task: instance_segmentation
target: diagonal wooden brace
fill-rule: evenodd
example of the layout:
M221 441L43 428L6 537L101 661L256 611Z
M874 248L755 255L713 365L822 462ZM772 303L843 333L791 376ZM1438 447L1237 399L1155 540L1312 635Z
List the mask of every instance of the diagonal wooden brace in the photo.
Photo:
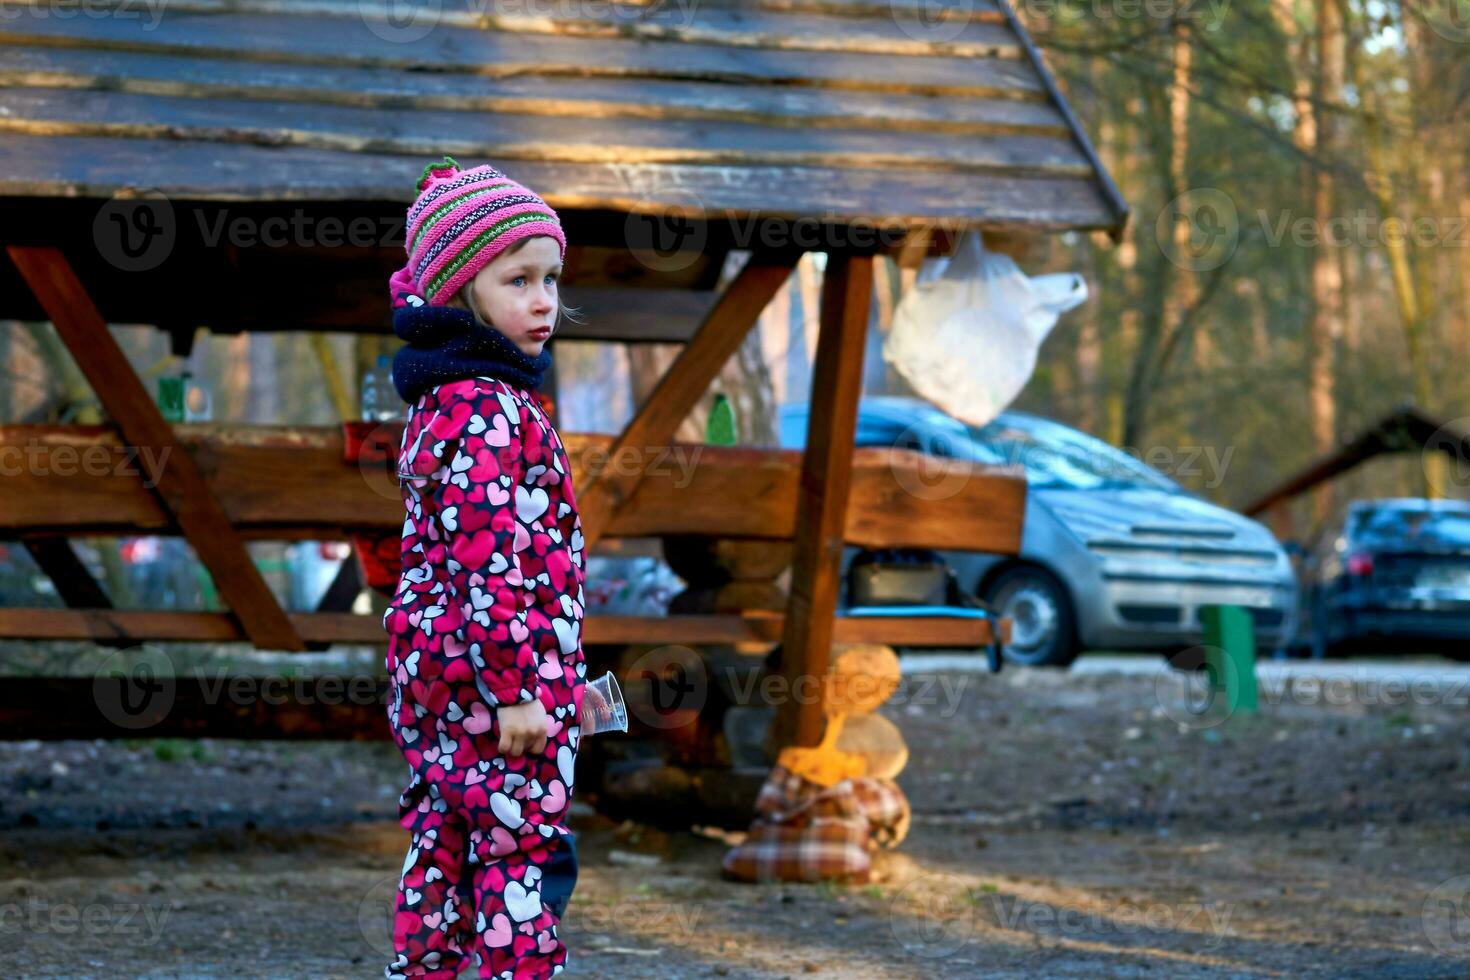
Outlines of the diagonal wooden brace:
M755 254L722 293L699 328L659 382L657 387L608 450L609 470L592 474L578 495L584 545L589 550L604 535L618 510L635 493L649 462L659 457L657 450L668 445L673 435L745 338L770 300L787 280L798 259L799 253ZM622 458L631 451L639 464L635 466L622 465Z
M175 434L108 329L107 324L63 254L56 247L6 246L9 256L49 316L55 328L126 441L135 446L156 447L167 461L153 490L211 574L220 594L250 640L256 647L301 652L305 644L248 553L244 543L203 478L191 454L175 439Z

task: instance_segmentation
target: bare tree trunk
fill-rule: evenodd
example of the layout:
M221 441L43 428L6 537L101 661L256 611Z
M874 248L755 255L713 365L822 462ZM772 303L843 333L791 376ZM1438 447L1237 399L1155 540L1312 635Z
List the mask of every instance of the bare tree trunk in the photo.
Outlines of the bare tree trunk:
M1138 252L1135 236L1122 240L1114 251L1119 272L1119 287L1123 300L1116 331L1102 331L1100 340L1106 389L1103 396L1101 436L1111 443L1122 444L1125 425L1125 389L1117 381L1125 376L1124 365L1130 351L1134 349L1140 335L1138 302L1139 287L1136 269ZM1121 186L1133 186L1134 157L1125 149L1134 141L1117 137L1114 132L1120 126L1126 130L1140 115L1136 105L1140 100L1131 97L1123 107L1121 120L1116 126L1106 114L1100 132L1103 147L1120 146L1125 148L1108 161ZM1135 223L1133 236L1140 234Z
M22 321L22 325L32 340L37 356L45 366L43 377L54 380L54 391L48 386L46 401L48 405L46 421L64 421L76 424L99 424L102 420L100 404L85 377L77 366L66 347L49 322Z
M1470 313L1470 240L1470 182L1462 172L1459 176L1458 209L1459 227L1453 230L1450 250L1458 261L1458 266L1452 278L1454 283L1453 294L1458 300L1451 306L1463 317ZM1462 321L1450 323L1452 360L1461 365L1470 353L1470 325ZM1470 394L1462 389L1462 398Z
M1299 17L1303 10L1295 0L1273 0L1272 10L1289 48L1287 62L1292 68L1293 144L1300 156L1299 173L1303 199L1310 201L1318 238L1309 260L1308 286L1310 299L1305 320L1308 420L1314 454L1328 453L1336 441L1335 346L1341 331L1341 297L1340 248L1324 237L1333 208L1333 183L1326 161L1333 159L1333 118L1322 106L1339 101L1342 89L1341 30L1335 22L1335 0L1315 0L1314 15L1320 31L1313 39ZM1333 509L1333 483L1320 483L1311 494L1312 523L1320 527Z
M1396 301L1409 355L1412 397L1421 408L1430 409L1431 388L1424 347L1424 309L1412 265L1412 259L1402 234L1382 234L1383 244L1387 257ZM1399 197L1389 165L1380 116L1383 109L1366 80L1361 62L1360 38L1353 32L1348 35L1345 60L1362 107L1362 123L1368 160L1364 180L1378 207L1381 221L1397 220L1401 210ZM1343 25L1351 22L1345 0L1335 0ZM1434 487L1426 487L1426 493L1434 493Z
M1169 160L1170 198L1189 192L1191 186L1188 173L1189 137L1188 119L1191 100L1190 92L1193 52L1188 28L1181 23L1175 23L1173 44L1173 77L1169 95L1170 154ZM1185 313L1198 297L1193 270L1179 269L1173 275L1173 285L1164 295L1163 330L1169 332L1180 329ZM1177 256L1189 255L1191 251L1191 228L1188 222L1176 221L1172 229ZM1212 357L1205 331L1195 330L1193 339L1196 364L1202 369L1207 368Z
M1310 351L1309 383L1310 425L1314 447L1318 454L1326 454L1335 446L1337 423L1335 383L1335 353L1342 334L1343 292L1337 246L1326 241L1323 232L1334 212L1334 191L1332 171L1324 165L1312 169L1312 201L1319 234L1311 265L1311 308L1308 332ZM1316 85L1316 107L1340 103L1343 89L1343 27L1336 13L1336 0L1317 0L1318 46ZM1332 113L1307 105L1306 114L1313 120L1311 141L1316 145L1306 149L1325 161L1337 160L1336 124ZM1334 509L1334 481L1321 483L1312 496L1312 516L1315 527L1324 525Z
M790 338L793 280L789 278L774 295L760 317L759 329L762 340L762 355L771 375L771 383L776 403L781 405L791 398L785 370L785 363Z
M222 369L222 379L216 413L216 418L236 421L248 418L251 368L250 349L250 333L242 332L229 339L226 345L226 362Z
M1346 350L1354 355L1361 349L1363 341L1363 305L1358 302L1344 302L1342 306L1343 334L1343 343ZM1339 271L1342 283L1342 297L1352 297L1358 295L1359 266L1356 253L1349 248L1338 249Z
M1244 283L1250 307L1251 333L1251 353L1252 361L1257 364L1269 364L1272 353L1271 341L1266 304L1259 283L1254 280L1248 280Z
M774 382L766 361L760 319L767 311L762 311L733 356L722 368L707 394L680 424L674 436L675 440L702 444L714 393L718 391L726 395L735 414L738 444L768 447L776 445L776 399ZM681 345L633 345L629 352L630 378L635 412L641 408L680 353ZM722 290L739 273L742 263L732 261L722 270L719 285Z
M815 265L815 253L807 252L801 258L798 264L798 272L801 294L801 302L803 322L803 336L805 348L805 365L810 366L813 362L819 328L820 306L820 294L822 274Z
M1186 337L1187 319L1198 293L1190 272L1175 265L1175 258L1191 255L1190 221L1176 219L1170 227L1173 256L1162 256L1152 264L1140 305L1139 340L1136 348L1124 406L1122 444L1130 448L1141 445L1147 430L1150 402L1182 340ZM1162 174L1169 205L1188 190L1187 162L1192 50L1188 29L1178 22L1174 25L1172 51L1173 76L1162 107L1168 135L1162 146ZM1146 97L1158 100L1155 93L1145 93Z

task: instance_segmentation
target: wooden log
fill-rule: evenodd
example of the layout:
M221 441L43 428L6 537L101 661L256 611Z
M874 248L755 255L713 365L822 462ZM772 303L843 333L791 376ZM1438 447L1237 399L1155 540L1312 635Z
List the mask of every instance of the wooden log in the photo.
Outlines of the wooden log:
M233 527L246 539L343 539L353 530L390 530L402 527L404 504L385 464L344 465L341 427L229 426L210 422L175 425L180 454L190 456ZM0 473L6 484L6 507L0 510L0 536L48 532L61 534L178 533L178 523L146 485L159 479L171 459L150 447L131 449L119 435L104 427L0 425ZM907 449L863 448L853 451L852 491L842 536L846 543L876 548L902 546L969 549L1010 555L1019 551L1027 485L1018 473L956 460L932 458ZM644 538L675 534L790 541L794 534L802 452L673 443L668 453L644 466L638 488L614 517L606 533L615 538ZM612 435L564 433L580 491L587 468L622 469L628 464L611 455ZM394 422L382 428L383 441L396 447L403 425Z

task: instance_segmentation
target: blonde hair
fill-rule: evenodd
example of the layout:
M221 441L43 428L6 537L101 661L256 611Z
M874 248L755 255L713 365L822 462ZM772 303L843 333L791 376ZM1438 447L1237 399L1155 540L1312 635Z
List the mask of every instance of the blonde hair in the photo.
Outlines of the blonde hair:
M553 337L559 328L563 315L567 320L579 324L585 322L582 318L583 310L579 307L568 306L562 302L559 288L557 316L553 326ZM447 305L477 313L470 304L465 295L474 279L471 279L446 301ZM507 255L513 254L521 249L529 242L537 238L552 237L545 235L532 235L518 240L508 247L502 254Z

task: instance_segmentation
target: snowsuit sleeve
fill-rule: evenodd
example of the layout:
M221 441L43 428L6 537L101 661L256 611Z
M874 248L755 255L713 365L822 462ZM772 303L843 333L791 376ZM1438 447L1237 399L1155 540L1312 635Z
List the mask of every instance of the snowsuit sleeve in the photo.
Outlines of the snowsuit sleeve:
M525 419L520 401L491 382L477 379L441 385L436 415L424 426L423 437L407 452L409 467L417 473L433 472L428 491L443 540L447 587L457 608L455 641L466 643L482 696L493 706L526 702L540 697L538 662L526 616L532 599L526 587L518 554L530 545L529 534L518 518L516 503L524 467L522 436Z

